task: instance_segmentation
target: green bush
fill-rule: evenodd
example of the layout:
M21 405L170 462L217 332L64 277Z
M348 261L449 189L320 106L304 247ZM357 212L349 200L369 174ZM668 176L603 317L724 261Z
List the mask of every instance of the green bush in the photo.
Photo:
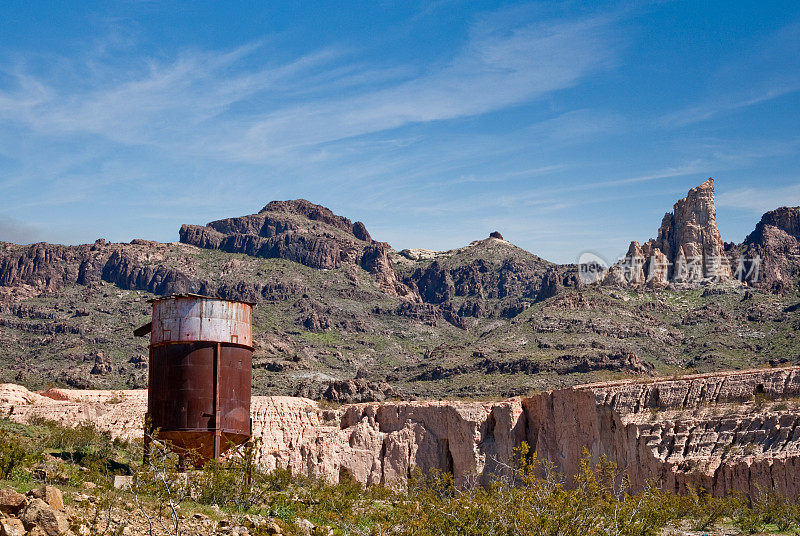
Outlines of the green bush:
M765 525L773 525L781 532L787 531L791 528L800 526L800 507L786 497L771 491L765 491L759 488L758 493L749 508L744 508L735 521L738 527L745 532L752 533L762 531Z
M627 481L622 477L614 464L602 459L593 465L586 452L581 462L581 468L572 485L568 487L560 475L528 453L527 445L518 450L518 468L513 478L499 479L488 487L476 486L466 489L455 488L451 475L434 473L421 479L415 477L409 485L405 503L413 506L404 514L402 508L395 513L400 517L398 534L466 536L525 534L557 534L563 536L585 536L607 534L626 536L647 536L657 534L675 514L672 496L652 486L637 494L629 494Z
M46 446L71 454L74 460L80 462L86 459L98 460L111 458L114 454L114 444L110 432L98 430L94 424L84 421L73 427L55 426L50 428Z
M704 531L713 527L727 517L731 516L741 504L741 498L733 495L723 499L715 498L701 488L701 490L690 486L684 495L676 496L674 500L675 510L673 517L690 520L693 528L699 531Z
M26 458L26 450L20 444L18 440L5 431L0 431L0 475L4 479L10 479L22 466Z
M256 448L255 443L248 443L234 449L227 457L220 461L213 460L206 464L202 470L193 476L192 493L201 504L214 504L231 507L241 512L245 512L259 506L263 501L267 487L274 484L274 479L267 478L263 471L256 465L254 459Z

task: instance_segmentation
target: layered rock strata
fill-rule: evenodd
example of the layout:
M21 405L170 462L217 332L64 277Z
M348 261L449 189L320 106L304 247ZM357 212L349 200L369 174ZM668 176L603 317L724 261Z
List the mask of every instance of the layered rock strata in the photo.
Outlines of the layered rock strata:
M595 460L603 454L617 463L637 490L650 481L659 481L665 488L684 492L688 486L702 487L718 496L735 490L754 497L760 489L773 489L796 498L800 492L800 386L800 367L698 375L645 381L627 380L581 386L497 402L394 402L353 404L326 410L310 399L291 397L253 397L252 413L254 437L259 440L258 461L268 469L279 467L336 480L347 474L364 483L389 483L407 478L415 467L452 472L458 485L487 481L506 470L518 445L527 440L540 458L552 461L569 478L577 472L584 447ZM144 391L79 391L58 389L36 394L14 385L0 386L0 411L19 422L37 415L69 424L88 419L119 437L139 437L147 399Z

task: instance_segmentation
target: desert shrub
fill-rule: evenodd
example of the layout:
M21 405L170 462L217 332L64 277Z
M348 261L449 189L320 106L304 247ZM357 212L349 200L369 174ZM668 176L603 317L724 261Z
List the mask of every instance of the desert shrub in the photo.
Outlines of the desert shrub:
M92 422L82 422L73 427L57 426L51 427L47 443L49 447L71 454L74 460L80 462L86 459L108 459L114 455L114 445L110 432L98 430Z
M764 525L761 517L758 512L754 510L743 500L737 509L732 514L732 520L734 525L740 529L743 533L750 534L760 533Z
M796 529L800 528L800 506L795 502L790 501L787 497L779 495L775 493L769 493L765 502L759 505L765 522L775 524L779 531L785 532L791 528Z
M199 503L231 507L241 512L245 512L261 504L266 490L270 485L274 485L276 479L268 478L255 462L254 456L257 448L255 443L248 443L233 449L223 460L213 460L206 464L192 479L192 495L196 497Z
M297 515L295 506L289 500L277 500L272 506L270 512L273 516L287 523L293 521Z
M556 534L562 536L583 536L613 534L624 536L645 536L657 534L674 515L673 497L651 485L638 494L630 494L628 484L614 464L603 459L593 464L586 452L572 486L567 486L562 476L528 452L524 444L518 452L517 469L512 478L500 478L487 487L479 486L462 489L455 487L450 474L434 473L411 479L405 499L407 513L396 512L397 532L401 534L466 536L524 534Z
M0 431L0 475L4 479L9 479L21 468L26 458L26 450L20 444L18 440L5 431Z
M756 496L749 507L743 508L735 520L738 527L745 532L752 533L762 531L765 525L774 525L781 532L787 531L791 528L800 526L800 508L797 503L790 500L786 497L773 491L766 491L759 488Z
M87 421L80 422L74 426L64 426L56 422L39 417L34 417L29 420L32 425L37 426L42 432L42 443L44 447L60 452L71 461L90 464L98 461L112 458L115 453L115 448L124 445L123 441L113 440L110 432L98 429L94 423Z
M730 515L733 506L730 500L724 500L715 498L701 488L700 489L690 486L685 494L675 498L675 517L690 520L692 527L696 530L701 531L706 530L714 526L724 518Z
M284 469L278 468L270 472L261 474L261 485L266 492L279 492L289 489L295 480L291 471Z
M164 532L178 536L181 532L181 517L178 513L181 503L190 497L187 474L181 470L182 460L166 446L163 442L153 439L146 462L134 469L130 488L140 513L145 517L149 525L149 533L153 535L153 528L159 525Z

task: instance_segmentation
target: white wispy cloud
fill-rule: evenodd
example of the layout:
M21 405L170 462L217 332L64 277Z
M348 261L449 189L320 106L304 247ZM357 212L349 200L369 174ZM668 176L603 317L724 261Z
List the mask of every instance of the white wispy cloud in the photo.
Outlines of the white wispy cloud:
M800 183L776 188L772 186L739 188L717 194L716 204L721 207L744 209L760 214L782 206L800 206Z
M747 94L722 95L698 105L694 105L668 114L661 118L660 123L668 127L681 127L711 119L721 114L743 109L800 91L800 82L796 83L779 83L775 86L752 91Z
M345 138L392 129L411 123L439 121L480 114L518 104L573 85L582 78L612 64L616 50L610 31L611 19L599 17L575 22L535 24L481 31L475 34L465 49L443 67L432 68L425 74L392 87L341 98L306 103L266 115L248 130L243 138L224 147L236 158L258 159L279 150L329 142Z
M107 55L86 57L74 70L89 80L51 79L22 64L2 69L13 82L0 92L0 119L46 137L85 135L99 137L117 144L151 146L175 153L208 155L246 162L262 163L282 153L415 123L433 122L480 114L512 106L576 84L582 78L613 64L617 49L610 17L594 17L575 21L542 21L530 24L474 25L468 44L450 59L418 70L401 65L375 67L360 64L352 52L333 48L312 53L278 65L268 61L271 44L252 43L228 52L185 51L166 61L143 57L132 61L126 68L105 63Z

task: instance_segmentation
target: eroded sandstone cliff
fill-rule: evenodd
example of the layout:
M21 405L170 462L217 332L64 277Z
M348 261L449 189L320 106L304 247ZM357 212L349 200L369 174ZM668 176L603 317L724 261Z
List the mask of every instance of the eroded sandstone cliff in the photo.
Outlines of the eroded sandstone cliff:
M654 479L670 490L683 491L689 486L700 486L719 496L734 490L753 496L758 488L773 489L794 497L800 493L800 367L720 373L643 381L628 380L581 386L496 402L397 402L352 404L329 410L308 399L292 397L253 397L252 412L254 437L259 440L258 461L268 468L281 467L336 480L346 473L365 483L386 483L407 478L414 467L452 472L458 485L486 481L508 469L517 446L527 440L540 458L552 461L568 478L576 473L584 447L596 459L603 454L618 464L637 489ZM15 385L0 385L0 411L21 422L36 414L68 424L87 419L121 437L140 437L146 402L145 391L83 391L54 389L37 394Z

